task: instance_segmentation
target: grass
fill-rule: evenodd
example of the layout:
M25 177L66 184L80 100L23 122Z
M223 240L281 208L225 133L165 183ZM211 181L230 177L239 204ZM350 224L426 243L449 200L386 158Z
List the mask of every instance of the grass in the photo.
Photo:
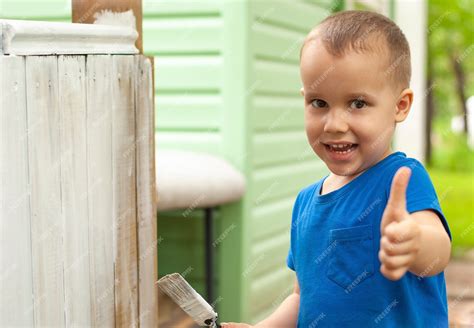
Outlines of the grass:
M428 167L427 169L437 192L441 207L448 221L453 239L453 256L459 255L469 248L474 248L474 174L471 170L465 171L455 171L438 168Z

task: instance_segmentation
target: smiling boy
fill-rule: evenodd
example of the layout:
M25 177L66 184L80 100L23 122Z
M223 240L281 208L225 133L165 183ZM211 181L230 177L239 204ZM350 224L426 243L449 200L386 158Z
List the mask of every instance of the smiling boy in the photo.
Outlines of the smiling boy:
M409 46L403 33L391 20L380 14L362 11L345 11L328 17L309 33L301 49L300 69L303 86L305 128L308 140L315 153L327 166L331 173L300 191L293 207L291 231L291 243L287 259L287 266L296 272L295 290L272 315L255 326L263 327L448 327L448 319L445 283L443 271L450 258L451 235L429 175L421 163L399 151L392 151L391 142L396 125L407 118L413 99L413 93L409 86L411 72ZM223 327L241 327L250 325L229 323Z

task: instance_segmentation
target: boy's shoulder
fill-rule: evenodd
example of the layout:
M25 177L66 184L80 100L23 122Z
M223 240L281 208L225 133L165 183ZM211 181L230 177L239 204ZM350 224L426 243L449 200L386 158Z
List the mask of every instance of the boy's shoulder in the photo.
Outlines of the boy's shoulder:
M418 160L417 159L412 157L408 157L404 152L399 151L395 153L394 159L392 163L396 166L413 166L418 165L423 167L423 164Z
M388 177L390 181L394 176L397 170L403 167L407 167L411 169L412 173L419 174L427 174L426 168L424 166L420 161L415 158L409 157L403 152L398 151L391 154L385 158L378 162L367 170L372 172L383 177Z
M408 156L403 152L397 151L385 158L368 169L370 171L370 175L377 180L380 187L384 186L390 186L393 178L398 169L404 166L410 168L412 172L412 176L418 176L429 177L428 173L423 164L418 160ZM297 196L297 201L300 202L307 200L312 196L319 185L324 180L327 175L310 184L303 187L299 192Z
M406 156L406 154L402 152L397 152L393 159L386 164L389 164L384 167L384 175L388 176L392 180L397 170L403 167L408 167L412 171L412 175L429 175L424 165L418 159Z

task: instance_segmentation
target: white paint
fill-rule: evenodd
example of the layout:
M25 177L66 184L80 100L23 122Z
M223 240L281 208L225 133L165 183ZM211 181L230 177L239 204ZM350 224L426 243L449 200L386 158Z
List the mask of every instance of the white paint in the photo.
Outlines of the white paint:
M427 24L427 13L425 1L419 1L410 0L406 1L395 1L395 21L403 31L410 45L412 74L411 81L411 87L414 92L414 99L412 107L407 119L403 122L398 124L395 133L395 149L405 152L407 156L415 158L423 162L424 160L424 151L426 146L424 138L424 133L426 121L426 97L427 93L425 72L426 50Z
M137 144L136 148L137 182L137 211L139 266L139 314L141 327L153 327L158 320L158 287L155 280L158 275L157 248L156 195L154 157L154 120L152 63L147 57L140 57L138 65L136 82L142 87L136 89L136 138Z
M61 198L63 218L64 270L65 308L66 327L91 326L90 308L91 304L90 289L83 286L90 286L89 269L89 238L87 194L88 190L87 181L87 173L86 138L86 105L85 56L58 56L58 65L59 98L60 118L60 132L61 168L60 172L61 180Z
M0 56L0 308L0 327L133 327L140 323L140 327L157 327L157 321L156 204L154 181L153 97L151 64L145 56Z
M33 327L32 273L32 263L30 229L30 192L28 184L27 124L25 72L25 59L21 57L8 57L0 56L0 327L9 327L14 326Z
M88 196L90 267L91 301L91 315L93 327L115 327L114 314L114 290L115 286L114 273L113 241L112 182L112 113L111 84L106 82L111 79L112 56L88 56L86 61L87 83L87 146Z
M102 10L102 11L95 13L94 16L95 19L94 24L99 24L115 26L129 27L136 30L136 19L134 15L132 9L124 12L113 12L109 10Z
M137 141L135 137L135 94L134 90L136 59L132 56L112 56L111 84L112 110L112 158L113 214L114 264L116 284L115 289L115 306L116 327L133 327L139 318L138 307L138 274L137 266L138 262L136 208L136 149Z
M135 46L135 42L138 36L137 30L128 26L117 26L93 24L83 24L33 21L7 20L0 20L1 42L0 53L14 55L40 55L63 54L135 54L139 52Z
M57 57L53 56L28 56L26 60L26 68L28 139L29 173L31 188L31 226L34 308L35 327L49 326L54 327L65 327L64 309L63 230L63 221L61 205L60 171L61 167L59 105Z

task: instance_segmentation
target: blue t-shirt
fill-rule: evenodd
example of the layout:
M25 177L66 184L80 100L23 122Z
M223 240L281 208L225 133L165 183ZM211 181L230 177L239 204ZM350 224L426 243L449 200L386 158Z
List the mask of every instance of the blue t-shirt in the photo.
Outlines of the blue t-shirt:
M436 193L428 174L421 163L402 152L395 152L386 157L341 188L320 196L321 186L326 177L300 191L294 204L291 229L291 243L287 259L287 266L296 272L300 288L300 303L298 321L298 327L448 327L447 303L444 272L432 277L418 276L408 272L398 281L390 281L382 275L379 269L381 265L378 256L380 245L380 223L389 196L393 175L402 166L409 166L412 172L407 189L407 209L409 213L422 210L432 210L438 214L450 238L449 227L440 207Z

